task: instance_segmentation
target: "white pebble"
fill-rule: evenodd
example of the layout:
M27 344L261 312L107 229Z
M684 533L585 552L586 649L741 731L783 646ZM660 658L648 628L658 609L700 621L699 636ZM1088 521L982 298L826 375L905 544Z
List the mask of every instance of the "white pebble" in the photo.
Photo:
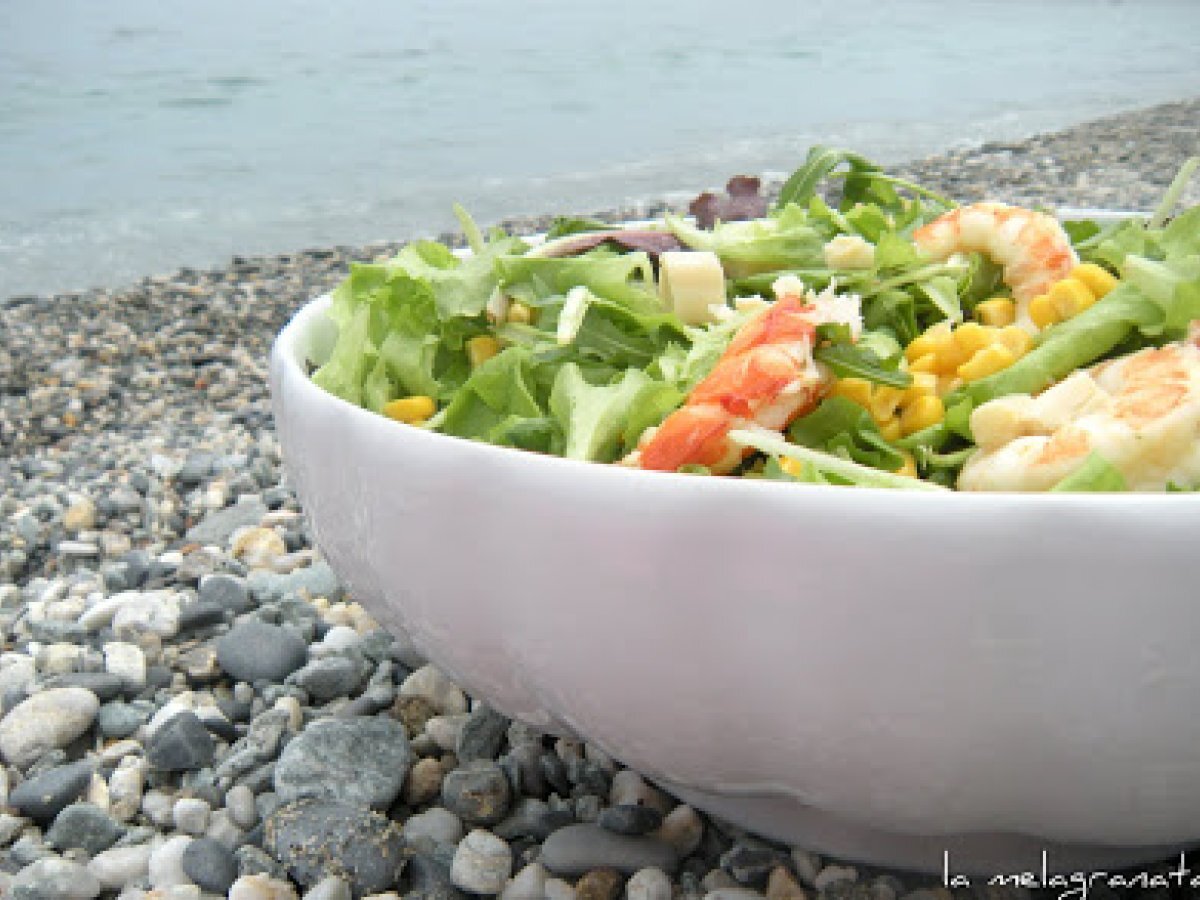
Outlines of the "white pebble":
M146 792L142 798L141 807L144 814L157 826L161 828L169 828L173 823L173 800L170 796L158 789L153 789Z
M176 835L167 839L152 852L148 864L149 884L156 889L160 889L178 885L194 884L182 869L182 856L194 838L186 835ZM147 793L147 798L155 792Z
M167 638L172 637L179 632L180 603L177 595L163 591L156 591L139 594L120 606L113 617L112 628L119 633L123 630L145 631Z
M427 720L424 730L443 751L454 752L464 727L469 717L467 714L454 714L434 716Z
M672 894L672 888L671 881L668 875L660 869L653 867L647 867L639 870L632 875L626 885L626 900L671 900Z
M434 708L443 715L468 712L466 696L451 680L432 665L425 665L411 673L400 685L398 693L402 696L419 696L429 701Z
M149 860L155 845L146 843L129 846L114 847L99 853L88 862L88 869L100 882L104 890L116 890L147 875Z
M0 765L0 808L6 807L9 791L9 779L7 770L4 766Z
M144 652L137 645L126 642L116 641L107 643L103 646L105 671L122 679L126 684L135 689L144 687L146 683L146 661Z
M30 656L22 653L8 652L0 655L0 697L9 694L17 695L25 693L28 687L35 677L35 660Z
M574 887L567 881L557 878L551 878L546 881L544 897L545 895L545 900L576 900L576 893Z
M66 859L50 856L35 861L21 870L12 880L10 887L12 895L54 896L58 900L91 900L100 894L101 886L97 878L81 865Z
M429 838L439 843L456 844L462 839L465 830L462 822L456 814L443 807L432 807L425 811L409 817L403 825L403 834L409 844L421 837Z
M0 721L0 756L9 763L24 768L47 751L65 746L88 730L99 708L99 700L91 691L76 686L44 690L29 697L10 710Z
M115 741L103 748L99 755L100 764L110 766L117 765L127 756L143 754L144 750L143 746L137 741L130 738Z
M299 900L296 891L290 884L271 878L264 874L254 874L241 877L232 884L227 896L227 900Z
M121 592L107 597L102 597L90 603L77 619L78 624L89 631L97 631L111 623L117 611L128 601L134 597L138 596L137 592Z
M288 729L293 732L299 732L303 725L303 710L299 701L295 696L285 695L278 698L274 704L274 708L287 712L288 716Z
M85 651L83 647L65 643L55 643L44 647L38 655L37 662L38 667L45 675L53 675L64 674L78 671Z
M108 813L110 806L110 796L107 783L99 772L93 773L83 799L89 803Z
M204 833L208 827L211 808L205 800L198 798L184 797L175 801L173 808L173 819L175 826L178 830L187 834L199 836Z
M257 822L258 818L254 795L246 785L238 784L229 789L225 796L225 807L232 822L243 830L250 830Z
M500 893L511 873L512 857L508 844L496 835L481 829L476 829L468 834L457 846L451 865L450 879L455 886L466 891L481 894L496 894Z
M303 896L304 900L352 900L352 893L349 885L341 878L332 875L323 879L308 890Z
M110 776L108 785L110 804L110 813L120 821L129 821L143 805L143 791L145 775L145 762L139 758L126 756Z
M315 656L321 656L339 653L354 647L360 643L361 637L357 631L351 627L343 625L336 625L329 629L322 640L310 647L310 653Z
M548 871L539 863L535 862L527 865L514 875L504 888L500 895L500 900L542 900L545 894L545 886L549 876Z

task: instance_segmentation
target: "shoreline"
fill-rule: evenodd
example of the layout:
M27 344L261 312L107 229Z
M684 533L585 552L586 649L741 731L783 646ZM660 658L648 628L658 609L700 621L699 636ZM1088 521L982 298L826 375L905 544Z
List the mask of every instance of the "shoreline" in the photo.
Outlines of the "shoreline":
M296 886L326 900L377 893L380 900L541 900L979 900L972 888L947 889L940 878L856 864L770 843L679 803L594 747L540 734L477 704L423 660L409 641L381 630L322 559L283 466L263 366L275 333L302 304L340 281L349 262L395 251L397 243L233 259L224 269L183 269L115 289L13 299L0 310L0 606L0 894L54 900L220 898L238 878L237 897L297 898ZM990 144L919 160L893 170L964 197L1000 182L1025 202L1151 206L1200 138L1200 99L1117 116L1013 144ZM611 219L661 213L658 202L601 214ZM507 224L533 231L545 222L531 217ZM563 863L568 825L576 825L569 859ZM1004 898L1024 900L1035 895L1013 887ZM337 837L349 829L364 839L348 845ZM1192 183L1186 202L1200 202L1200 184ZM1093 159L1105 176L1084 176Z
M992 198L1015 204L1136 210L1153 206L1185 157L1200 151L1200 101L1198 97L1143 107L1010 141L987 141L974 147L952 147L940 153L885 167L890 171L966 202ZM248 264L261 266L319 264L334 257L346 264L394 252L409 240L378 240L363 244L338 244L331 247L312 247L281 253L234 255L222 266L183 266L170 272L152 274L124 284L50 293L20 293L0 298L0 309L36 302L126 290L165 279L185 280L197 272L208 276L236 271ZM661 197L575 214L607 221L653 218L667 211L683 212L688 200ZM555 216L515 216L491 223L516 234L542 231ZM1185 204L1200 203L1200 185L1196 179L1183 198ZM459 232L443 232L431 238L457 246L463 242ZM764 193L776 192L782 180L763 174ZM698 185L694 193L719 187Z

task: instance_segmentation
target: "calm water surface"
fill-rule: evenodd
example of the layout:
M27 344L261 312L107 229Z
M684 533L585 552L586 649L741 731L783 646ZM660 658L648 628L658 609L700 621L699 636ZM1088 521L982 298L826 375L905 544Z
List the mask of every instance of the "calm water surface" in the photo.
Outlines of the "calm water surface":
M38 0L0 5L0 296L118 284L149 272L224 263L230 255L409 237L452 226L451 202L461 201L484 222L512 214L593 209L717 184L735 172L790 171L811 142L843 143L890 161L983 139L1019 136L1112 111L1200 94L1200 67L1193 37L1200 32L1200 3L1195 0L890 0L776 0L578 3L561 0L403 0L236 2Z

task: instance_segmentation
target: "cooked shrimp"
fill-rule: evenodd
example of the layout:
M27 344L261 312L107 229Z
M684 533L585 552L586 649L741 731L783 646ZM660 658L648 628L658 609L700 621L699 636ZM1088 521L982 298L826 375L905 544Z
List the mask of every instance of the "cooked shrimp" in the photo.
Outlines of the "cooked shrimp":
M1094 451L1121 472L1131 490L1161 491L1170 483L1188 487L1200 481L1200 348L1188 342L1147 349L1075 373L1035 398L1028 395L1007 396L985 403L973 412L970 425L980 449L964 466L958 484L960 490L1045 491L1076 469Z
M813 409L832 384L833 375L812 357L816 327L822 323L841 322L849 325L855 335L861 328L859 297L835 294L832 286L818 296L811 293L794 277L782 277L773 284L777 300L756 313L743 324L709 375L696 385L682 407L670 414L658 428L645 435L638 450L625 459L623 463L660 471L674 471L684 465L703 465L718 473L730 471L749 451L727 439L730 430L752 424L779 431L797 416Z
M1028 302L1068 275L1079 261L1068 236L1056 219L1043 213L997 203L977 203L952 210L914 232L913 238L918 247L938 259L945 259L958 252L983 252L1003 268L1003 280L1012 291L1017 307L1017 323L1032 333L1038 331L1028 314Z

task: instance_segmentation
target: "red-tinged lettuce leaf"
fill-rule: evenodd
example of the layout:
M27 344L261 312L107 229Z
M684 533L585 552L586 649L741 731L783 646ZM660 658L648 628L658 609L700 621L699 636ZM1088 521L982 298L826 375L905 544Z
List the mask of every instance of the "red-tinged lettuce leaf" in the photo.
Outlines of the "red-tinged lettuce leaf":
M768 207L767 199L759 194L761 185L760 178L749 176L735 176L728 181L725 195L718 195L711 192L702 193L691 202L687 210L694 216L700 228L711 229L718 220L723 222L738 221L760 218L766 215Z
M655 262L661 253L682 248L682 243L670 232L641 229L612 229L603 231L569 235L549 241L526 255L535 258L560 258L580 255L603 244L609 243L631 252L644 252Z

